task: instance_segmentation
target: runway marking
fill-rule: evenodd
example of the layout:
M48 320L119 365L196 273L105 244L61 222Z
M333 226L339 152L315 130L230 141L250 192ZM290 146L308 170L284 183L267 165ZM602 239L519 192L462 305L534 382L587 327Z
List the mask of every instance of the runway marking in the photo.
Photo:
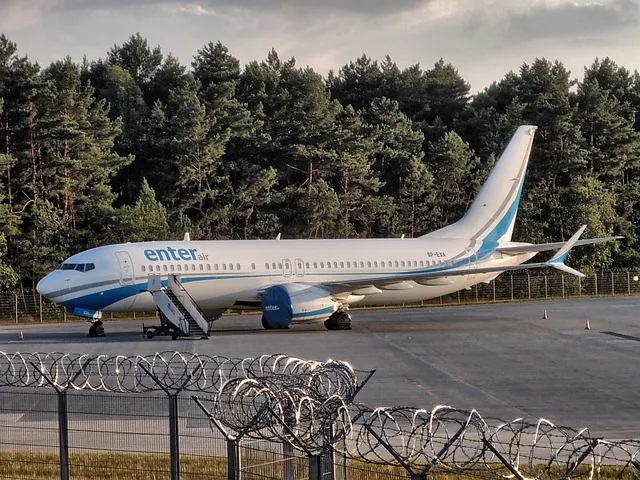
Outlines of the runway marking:
M629 340L640 342L640 337L633 336L609 331L603 331L601 333Z

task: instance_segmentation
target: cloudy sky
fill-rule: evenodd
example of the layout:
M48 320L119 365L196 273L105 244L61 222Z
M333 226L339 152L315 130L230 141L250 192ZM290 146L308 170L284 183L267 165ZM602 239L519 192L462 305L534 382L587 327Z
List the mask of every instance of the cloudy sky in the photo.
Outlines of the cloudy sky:
M631 70L640 69L640 0L193 0L0 0L0 31L17 43L21 52L44 65L68 54L78 61L86 54L89 59L103 58L110 47L124 42L133 33L140 32L153 46L160 45L164 53L170 52L184 63L190 63L192 55L207 42L220 40L243 64L255 59L263 59L272 46L283 57L295 56L299 65L309 65L324 74L365 53L378 60L388 54L402 67L417 63L428 69L440 56L453 63L476 92L510 71L538 57L561 60L579 78L584 66L598 57L608 56Z

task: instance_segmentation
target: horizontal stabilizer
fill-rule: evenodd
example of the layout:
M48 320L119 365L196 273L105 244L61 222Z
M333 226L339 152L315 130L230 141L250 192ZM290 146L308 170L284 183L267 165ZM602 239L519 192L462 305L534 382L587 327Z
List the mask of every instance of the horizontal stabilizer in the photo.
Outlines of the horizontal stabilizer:
M537 253L545 251L557 250L563 246L565 242L558 242L538 244L531 244L511 242L496 249L499 252L513 255L531 253ZM604 237L578 240L574 246L582 246L608 242L624 238L621 236L615 236L611 237Z

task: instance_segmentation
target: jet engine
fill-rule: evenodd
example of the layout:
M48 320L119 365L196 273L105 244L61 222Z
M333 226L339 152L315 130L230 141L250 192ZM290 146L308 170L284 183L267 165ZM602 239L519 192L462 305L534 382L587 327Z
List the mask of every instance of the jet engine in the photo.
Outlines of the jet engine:
M287 328L295 321L325 320L338 309L338 304L331 297L329 292L319 287L293 283L282 285L276 285L265 290L262 301L263 325L267 328Z

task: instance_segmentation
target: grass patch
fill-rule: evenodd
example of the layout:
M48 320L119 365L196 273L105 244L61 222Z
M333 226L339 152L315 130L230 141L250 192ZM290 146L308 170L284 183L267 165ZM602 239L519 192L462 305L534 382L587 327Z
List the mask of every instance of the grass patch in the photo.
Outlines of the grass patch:
M88 452L70 454L70 473L73 480L167 480L170 472L170 460L168 454L140 454L109 452ZM11 452L0 452L0 478L44 480L56 480L60 478L58 454L45 452ZM306 457L292 457L286 467L280 453L257 451L246 452L243 448L242 471L248 478L283 479L284 468L290 468L294 473L294 478L304 478L308 476L308 465ZM182 455L180 459L181 479L187 480L227 478L227 457ZM338 477L353 480L381 480L404 479L410 477L404 468L373 464L349 459L345 465L336 465ZM439 472L429 472L429 478L435 480L461 480L481 477L488 478L499 478L498 474L504 475L509 474L503 466L494 465L492 471L480 468L466 474ZM620 467L602 466L598 477L602 480L631 480L637 478L633 466L628 466L622 471ZM527 477L534 476L538 478L562 478L565 472L557 467L552 469L551 476L542 466L532 473L524 465L522 471ZM588 479L591 469L587 464L575 470L570 478L577 479Z

